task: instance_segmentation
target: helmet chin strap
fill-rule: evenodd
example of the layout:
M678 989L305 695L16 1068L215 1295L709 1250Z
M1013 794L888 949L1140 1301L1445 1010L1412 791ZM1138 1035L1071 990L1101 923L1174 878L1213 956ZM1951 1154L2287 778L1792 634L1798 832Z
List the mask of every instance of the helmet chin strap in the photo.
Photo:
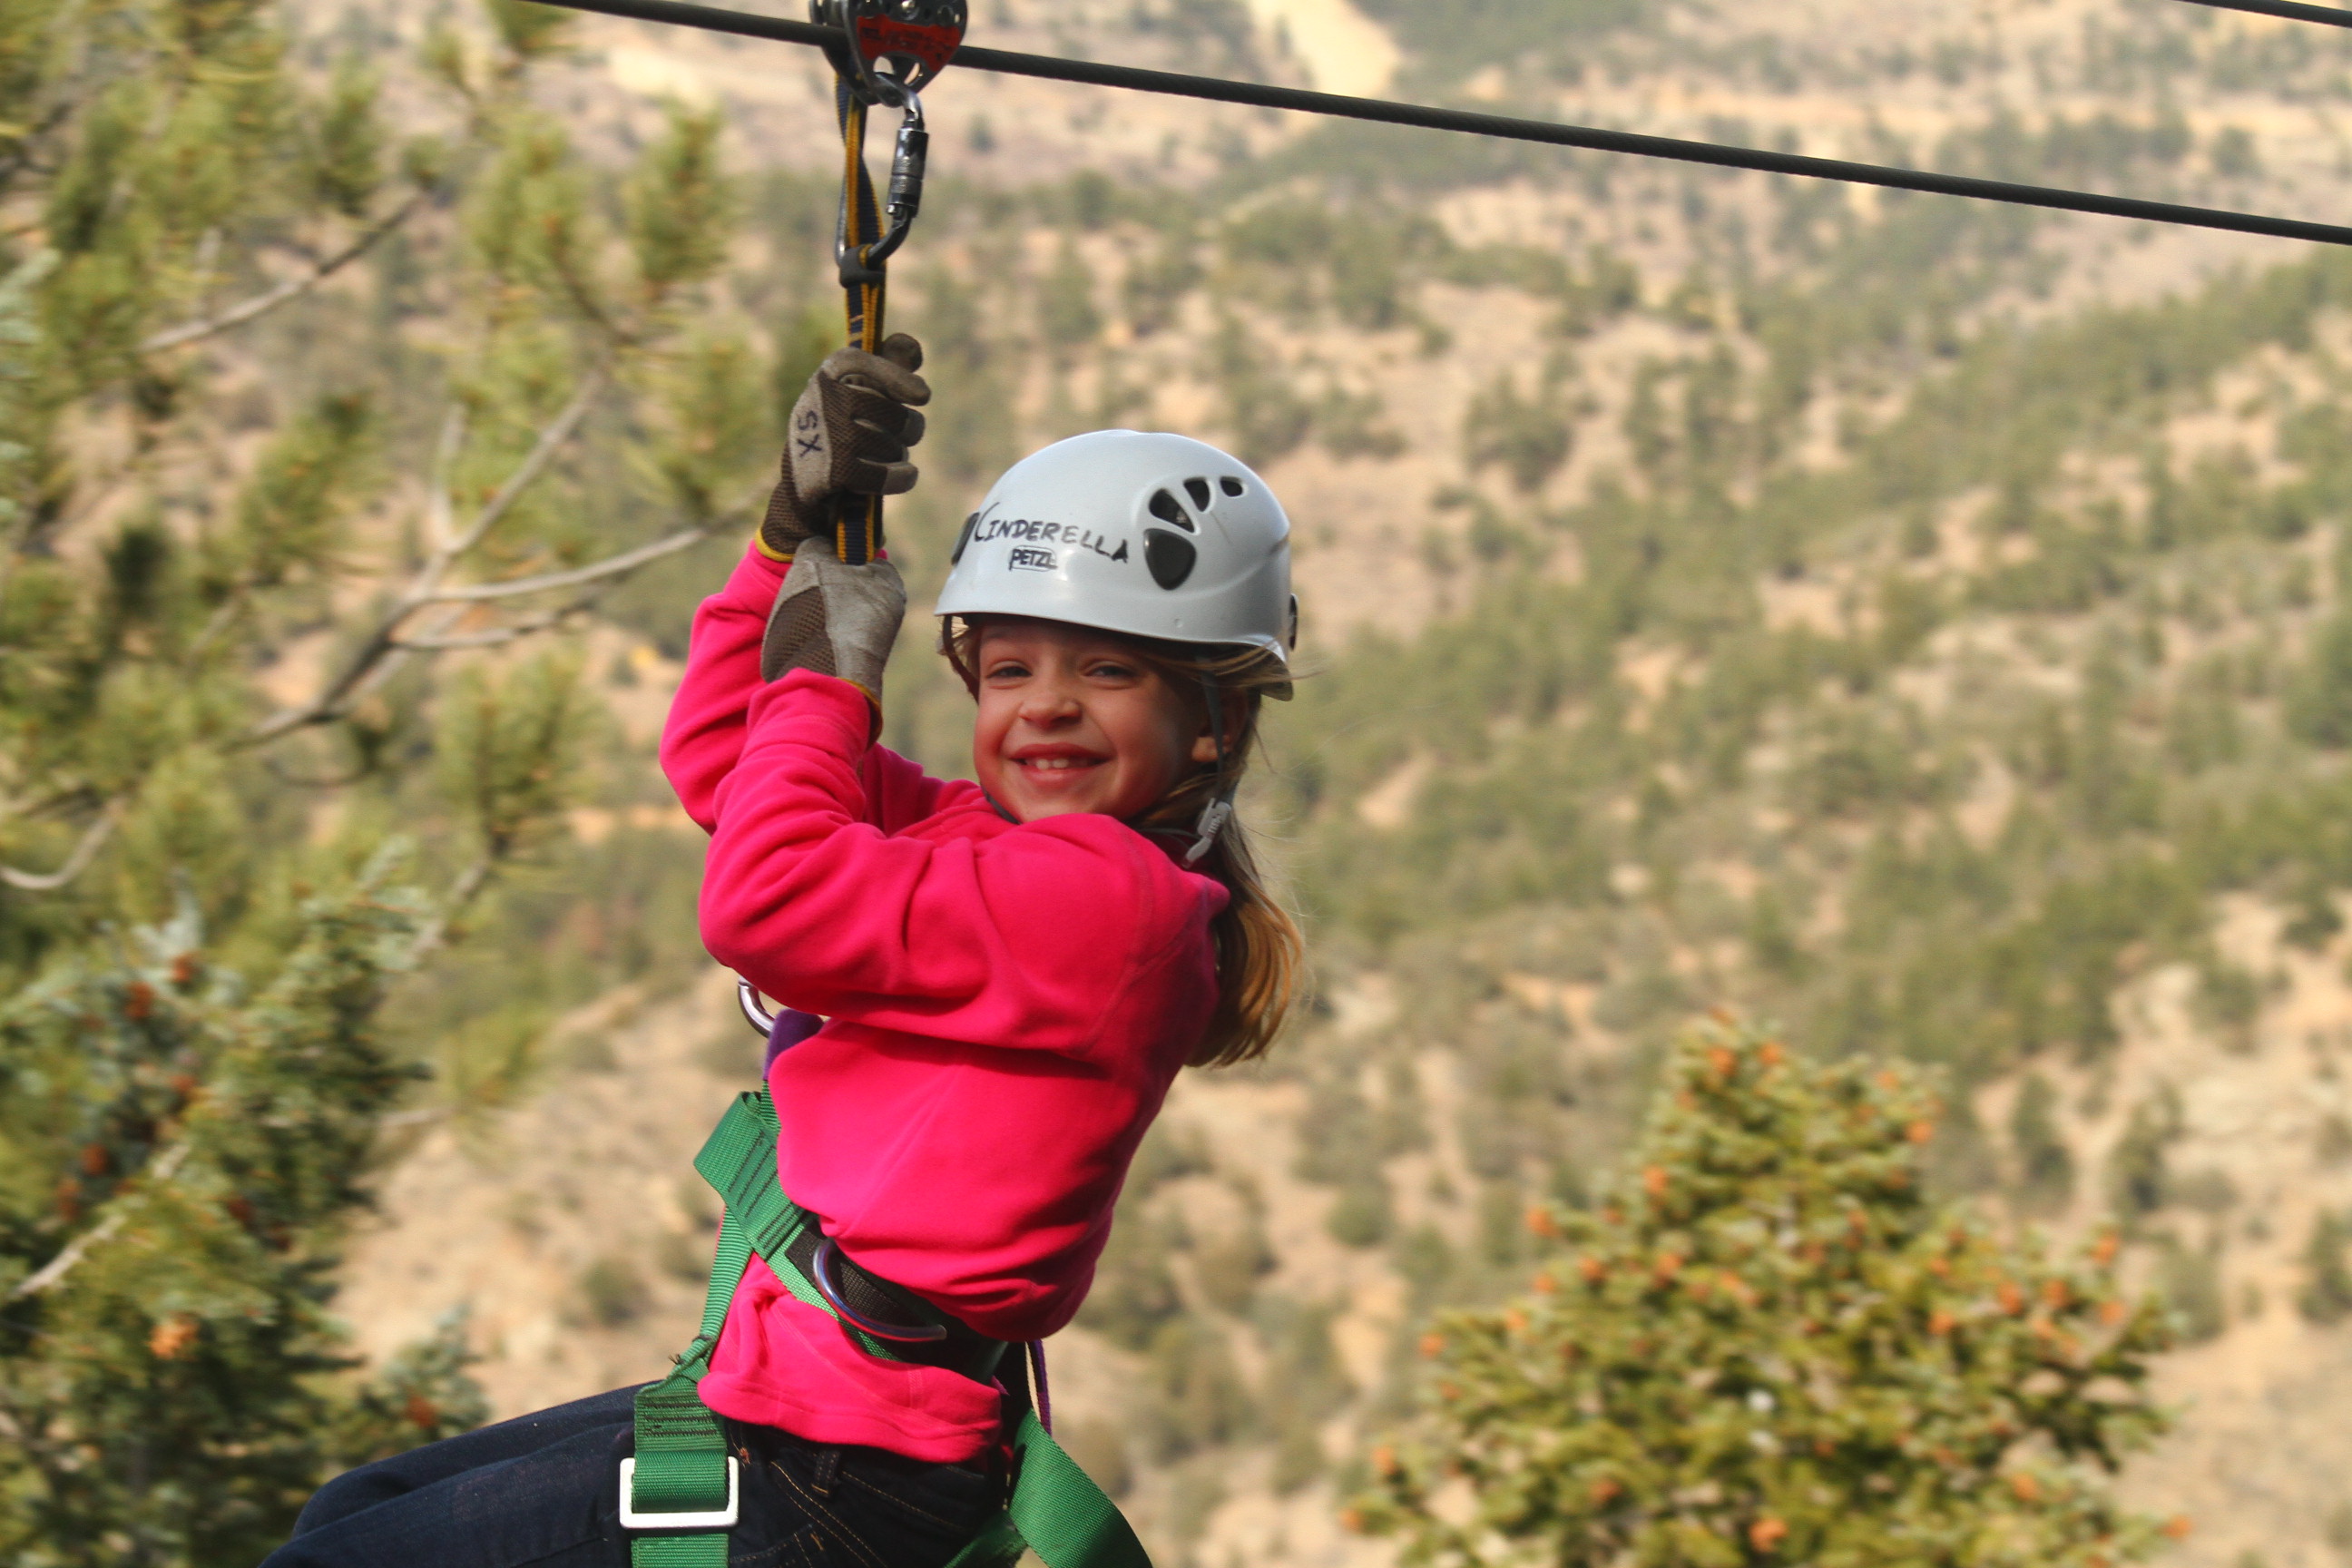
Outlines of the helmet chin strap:
M1237 782L1226 780L1226 755L1223 742L1221 697L1214 680L1204 672L1201 679L1206 700L1215 759L1217 786L1196 824L1194 840L1182 859L1187 868L1197 866L1207 855L1234 813L1234 798Z

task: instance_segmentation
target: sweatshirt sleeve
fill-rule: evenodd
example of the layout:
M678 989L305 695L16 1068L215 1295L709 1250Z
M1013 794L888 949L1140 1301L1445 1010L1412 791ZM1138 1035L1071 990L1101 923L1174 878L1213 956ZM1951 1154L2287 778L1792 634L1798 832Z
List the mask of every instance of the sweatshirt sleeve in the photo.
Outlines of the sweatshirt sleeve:
M1213 880L1183 873L1150 842L1110 817L1079 814L945 841L887 835L867 820L867 709L856 689L828 678L798 671L754 694L740 764L718 784L700 912L704 943L714 957L782 1003L845 1021L944 1040L1086 1056L1115 999L1135 966L1194 930L1202 938L1224 893Z
M666 721L660 749L660 764L689 816L708 832L715 826L717 788L740 761L751 701L763 685L760 676L761 648L769 615L788 568L749 548L723 588L699 605L693 624L687 668ZM915 763L875 746L864 763L866 792L872 814L866 818L886 832L895 832L938 811L955 786L928 776Z
M743 745L749 704L761 687L760 659L766 622L787 567L749 548L723 588L700 605L693 622L687 668L666 721L659 752L661 766L688 816L708 832L716 823L716 791L737 764Z
M956 803L960 795L978 796L977 785L944 781L928 775L917 763L878 744L869 749L860 770L866 805L864 819L888 835L899 832Z

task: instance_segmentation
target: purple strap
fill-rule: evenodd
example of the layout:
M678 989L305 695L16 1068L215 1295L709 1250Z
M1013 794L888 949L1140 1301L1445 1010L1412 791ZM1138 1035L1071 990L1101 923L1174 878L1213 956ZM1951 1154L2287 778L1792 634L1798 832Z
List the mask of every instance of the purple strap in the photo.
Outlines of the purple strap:
M1025 1344L1034 1378L1036 1410L1040 1423L1050 1436L1053 1426L1050 1392L1048 1384L1045 1348L1042 1341L1032 1340Z
M789 1008L780 1008L775 1015L762 1065L762 1077L772 1068L779 1056L814 1035L823 1026L824 1019L816 1016Z

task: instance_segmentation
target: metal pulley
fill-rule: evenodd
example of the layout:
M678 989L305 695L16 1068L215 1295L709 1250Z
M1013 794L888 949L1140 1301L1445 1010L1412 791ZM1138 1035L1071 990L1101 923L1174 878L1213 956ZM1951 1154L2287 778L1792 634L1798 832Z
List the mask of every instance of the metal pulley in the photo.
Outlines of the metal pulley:
M865 102L901 106L901 92L919 92L944 68L962 41L970 20L967 0L811 0L811 18L819 25L839 29L841 41L827 47L837 73Z

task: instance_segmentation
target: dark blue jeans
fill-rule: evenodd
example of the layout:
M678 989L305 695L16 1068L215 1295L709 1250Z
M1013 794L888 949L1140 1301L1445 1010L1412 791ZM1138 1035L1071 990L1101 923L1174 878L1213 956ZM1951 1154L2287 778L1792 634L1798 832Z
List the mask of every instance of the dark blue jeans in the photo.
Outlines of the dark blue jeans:
M327 1483L302 1510L292 1540L266 1560L265 1568L627 1568L628 1540L618 1525L618 1464L633 1451L632 1387L511 1420L352 1470ZM777 1430L722 1422L741 1467L740 1521L730 1536L730 1563L765 1568L942 1568L1002 1505L1002 1481L976 1467L928 1464L871 1448L813 1444Z

